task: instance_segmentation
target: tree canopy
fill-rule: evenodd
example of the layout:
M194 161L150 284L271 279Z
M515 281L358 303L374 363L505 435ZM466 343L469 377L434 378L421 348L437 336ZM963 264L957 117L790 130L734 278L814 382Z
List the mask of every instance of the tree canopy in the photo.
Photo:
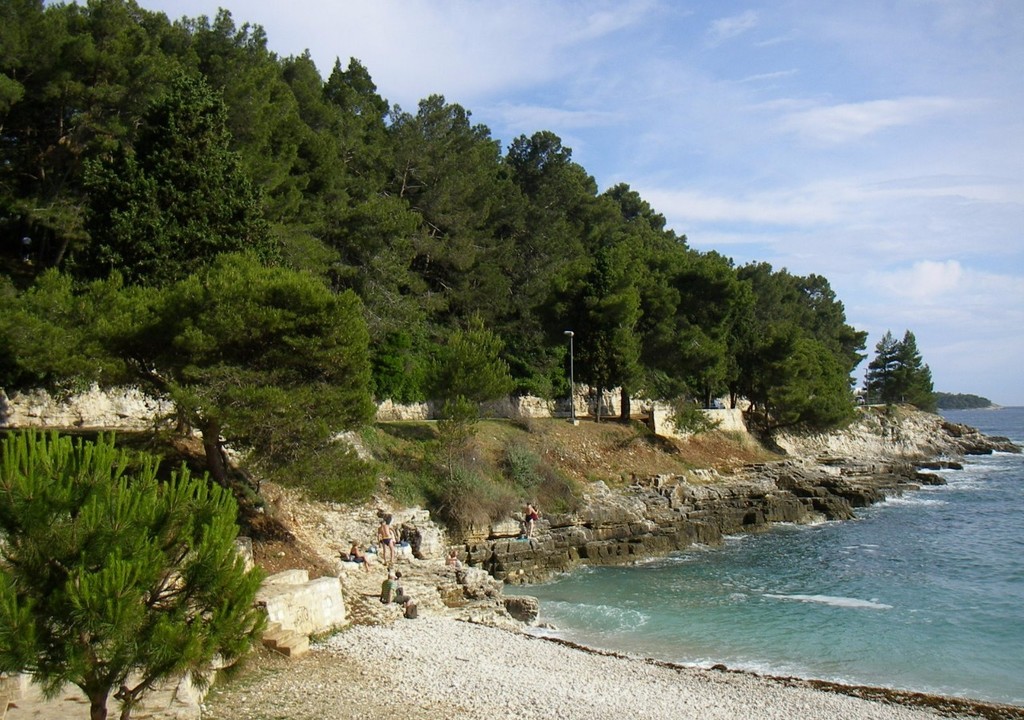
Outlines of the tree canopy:
M179 426L202 432L210 474L223 485L228 482L224 453L225 441L249 452L249 459L269 470L289 465L301 452L312 452L329 442L331 435L363 424L372 414L368 337L359 299L351 291L333 292L317 277L283 268L265 267L253 255L220 255L210 267L163 288L123 286L118 277L93 282L76 292L68 278L51 269L31 289L14 298L0 324L0 335L16 361L11 363L24 381L55 386L68 381L142 384L152 395L173 401Z
M83 376L106 383L134 373L173 392L183 419L257 448L289 446L257 413L273 407L291 421L334 381L359 396L348 415L314 413L309 424L349 426L367 417L368 398L426 401L438 390L431 371L440 347L476 319L497 339L515 391L553 398L569 395L565 330L575 331L577 377L596 391L613 387L657 398L685 397L706 406L723 395L749 398L768 425L841 422L852 401L850 376L862 357L866 335L847 324L844 307L821 275L797 276L761 262L737 268L727 256L693 250L639 194L623 182L603 192L558 136L543 128L503 143L466 108L431 93L408 112L381 97L367 67L355 59L335 63L325 80L308 54L282 58L268 51L264 28L234 21L230 13L173 21L127 0L64 5L23 0L5 4L0 72L0 222L7 237L33 237L31 262L21 262L16 246L1 247L4 298L15 300L19 321L0 319L0 383L10 388ZM306 370L295 358L272 370L262 358L281 357L272 344L296 339L279 327L288 305L316 319L296 332L315 350ZM28 327L51 349L61 326L72 347L116 348L88 366L30 348ZM327 347L363 345L367 369L326 373ZM240 338L240 322L253 324L254 339ZM158 336L173 352L143 346ZM282 292L277 283L302 285L304 292ZM61 311L46 299L59 290Z

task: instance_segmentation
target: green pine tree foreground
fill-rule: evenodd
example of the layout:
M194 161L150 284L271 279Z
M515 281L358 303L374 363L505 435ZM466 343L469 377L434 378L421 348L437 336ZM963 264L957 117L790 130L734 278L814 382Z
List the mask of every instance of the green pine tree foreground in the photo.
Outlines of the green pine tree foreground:
M237 534L235 501L226 488L191 477L184 467L167 482L157 481L158 460L148 455L132 455L115 447L112 438L101 436L95 443L52 434L25 432L6 436L0 444L0 672L30 673L48 696L55 696L67 682L78 686L89 699L92 720L106 719L111 693L120 702L122 719L156 683L191 671L195 681L202 682L215 655L231 660L245 652L265 622L252 603L261 579L259 570L247 571L233 544Z

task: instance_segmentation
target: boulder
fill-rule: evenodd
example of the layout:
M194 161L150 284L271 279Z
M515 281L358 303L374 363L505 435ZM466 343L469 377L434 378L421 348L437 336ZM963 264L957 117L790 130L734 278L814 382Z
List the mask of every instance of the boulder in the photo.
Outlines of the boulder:
M520 622L529 623L535 623L539 615L539 601L536 597L530 596L506 596L504 599L504 606L509 615Z

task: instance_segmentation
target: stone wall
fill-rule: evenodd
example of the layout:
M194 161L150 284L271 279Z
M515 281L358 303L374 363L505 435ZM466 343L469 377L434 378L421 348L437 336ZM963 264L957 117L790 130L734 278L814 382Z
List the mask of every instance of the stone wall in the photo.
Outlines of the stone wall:
M306 635L326 633L347 624L346 610L339 577L323 577L310 581L306 570L298 569L281 572L265 579L256 596L256 604L264 606L270 623L278 623L282 628Z
M652 431L660 435L669 437L682 438L686 437L688 433L680 432L672 420L673 408L666 403L654 402L648 404L647 411ZM708 409L703 411L710 421L718 423L716 429L722 432L747 433L743 412L738 409Z
M9 397L0 388L0 427L19 427L146 430L172 417L174 408L170 402L153 398L132 387L102 390L94 385L89 390L64 397L55 397L42 390L14 393ZM579 418L594 417L600 408L601 417L618 417L622 399L618 389L606 391L599 397L585 386L577 386L573 399L574 407L570 408L567 400L548 400L533 396L513 396L482 405L482 414L486 417L521 419L575 416ZM420 421L437 419L439 408L432 402L403 404L385 400L377 404L376 421ZM668 419L668 406L638 398L632 400L634 413L649 417L653 413L657 433L678 436ZM734 410L706 410L711 417L722 421L720 430L745 432L741 412Z
M157 400L132 387L103 390L94 385L88 390L62 398L54 397L42 390L13 393L10 397L0 388L0 427L36 427L143 430L150 428L173 413L173 405L166 401Z

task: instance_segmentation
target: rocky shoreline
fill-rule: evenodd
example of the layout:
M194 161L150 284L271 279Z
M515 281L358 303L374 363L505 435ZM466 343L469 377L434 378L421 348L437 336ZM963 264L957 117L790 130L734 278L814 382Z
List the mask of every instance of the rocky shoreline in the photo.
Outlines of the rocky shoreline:
M745 466L725 476L713 470L697 470L686 476L633 477L629 486L612 490L602 483L592 484L584 507L570 515L550 514L538 522L533 538L522 538L518 521L499 523L464 537L458 545L463 561L511 584L539 582L583 564L600 565L621 564L684 549L695 544L718 545L727 535L761 531L776 523L805 523L853 519L856 510L943 480L931 470L954 467L967 455L1022 451L1007 439L989 437L967 426L950 423L936 415L898 409L861 413L859 421L844 431L820 435L782 436L776 440L791 459Z
M942 479L931 470L955 466L964 455L1021 450L1004 439L990 438L936 416L908 411L898 417L885 412L863 413L860 422L840 434L776 438L787 458L724 472L697 469L687 474L635 477L623 488L593 484L583 508L572 515L544 514L532 539L518 539L519 524L512 519L459 538L449 537L423 510L393 507L381 498L361 508L304 502L296 492L268 485L268 502L294 532L294 542L315 556L318 573L340 577L350 626L313 644L307 656L289 659L264 650L255 653L207 694L201 716L212 720L304 718L493 718L653 718L657 717L854 718L906 719L944 717L1024 718L1024 709L878 688L853 688L820 681L765 677L727 670L691 668L597 651L524 633L539 611L535 599L503 596L502 583L531 583L584 564L630 563L700 544L714 545L730 534L762 531L779 522L799 523L853 518L856 509ZM397 565L421 612L417 620L403 620L399 606L382 604L376 599L387 569L375 561L370 572L337 559L353 538L371 538L381 511L416 533L417 557L408 549ZM8 710L8 719L49 717L28 703ZM460 570L445 565L443 557L454 546L464 565ZM274 544L263 548L264 560L276 555Z

